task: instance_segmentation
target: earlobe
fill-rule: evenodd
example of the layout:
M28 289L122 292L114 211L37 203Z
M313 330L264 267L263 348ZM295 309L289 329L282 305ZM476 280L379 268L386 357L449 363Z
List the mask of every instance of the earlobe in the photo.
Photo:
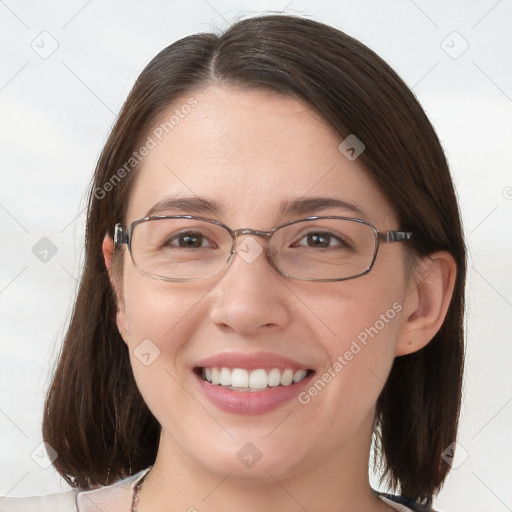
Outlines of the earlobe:
M114 250L114 242L111 236L106 232L102 245L102 250L105 263L111 285L114 292L117 312L116 313L116 321L120 334L126 342L125 335L127 333L126 324L126 317L124 305L124 302L119 284L116 280L115 272L112 267Z
M112 267L112 261L114 249L114 244L113 240L110 235L106 232L102 245L102 251L109 278L112 286L116 291L116 287Z
M456 264L452 255L445 251L440 251L423 259L419 266L414 287L408 294L405 300L403 323L396 349L396 356L405 355L419 350L428 344L438 331L443 323L452 298L456 275Z

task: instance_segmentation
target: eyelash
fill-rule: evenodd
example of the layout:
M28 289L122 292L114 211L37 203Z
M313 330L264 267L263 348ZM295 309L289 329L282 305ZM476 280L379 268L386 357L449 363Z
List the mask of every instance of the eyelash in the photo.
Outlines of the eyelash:
M335 247L349 248L353 247L350 243L337 234L326 231L310 231L300 235L296 239L297 241L292 243L291 246L304 247L300 242L305 239L312 236L318 236L324 238L329 238L329 245L326 247L317 247L317 249L331 249ZM217 248L217 244L211 241L210 237L201 232L188 231L180 233L174 234L163 242L162 247L174 247L187 248L179 245L179 240L190 236L193 237L201 237L201 242L207 241L208 245L204 246L202 243L200 247L189 247L189 249L197 249L206 247ZM331 243L334 239L338 243L333 246Z

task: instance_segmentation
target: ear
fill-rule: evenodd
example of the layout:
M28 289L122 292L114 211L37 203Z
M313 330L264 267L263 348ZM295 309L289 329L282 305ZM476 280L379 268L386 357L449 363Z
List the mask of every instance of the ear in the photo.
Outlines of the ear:
M452 297L456 275L456 264L452 255L445 251L441 251L424 258L420 263L415 282L404 301L403 323L396 349L396 356L405 355L419 350L428 344L439 330L445 318Z
M116 318L116 322L120 333L124 340L127 331L127 327L126 314L122 292L121 283L117 283L115 273L112 267L112 263L114 250L114 241L107 231L102 244L102 250L105 263L108 273L111 285L114 291L117 309Z

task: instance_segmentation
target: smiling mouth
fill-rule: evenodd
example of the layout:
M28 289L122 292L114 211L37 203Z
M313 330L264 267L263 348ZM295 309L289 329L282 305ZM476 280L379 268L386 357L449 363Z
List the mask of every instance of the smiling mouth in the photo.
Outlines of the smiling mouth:
M231 390L251 392L270 390L279 387L289 387L302 381L314 373L314 370L298 369L300 370L272 368L268 370L263 368L249 370L242 368L212 367L197 367L193 370L201 379L215 386L221 386Z

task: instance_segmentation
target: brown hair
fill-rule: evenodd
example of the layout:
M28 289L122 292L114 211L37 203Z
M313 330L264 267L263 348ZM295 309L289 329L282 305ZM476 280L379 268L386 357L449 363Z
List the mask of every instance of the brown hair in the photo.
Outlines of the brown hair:
M312 106L340 135L340 141L353 132L367 147L359 158L394 205L402 229L414 231L413 252L424 256L443 249L452 254L458 266L453 298L442 327L430 343L418 352L397 358L377 404L377 444L384 475L391 487L414 501L430 503L446 477L450 466L442 460L442 451L455 441L460 405L463 359L463 323L465 272L465 249L456 197L445 156L433 128L411 91L387 64L363 44L332 27L300 17L272 15L240 20L222 34L197 34L180 40L161 51L140 74L122 109L97 163L88 206L85 262L75 307L46 403L43 428L44 439L60 454L53 464L68 482L77 487L108 483L141 470L155 461L161 427L147 408L133 378L127 348L118 331L115 320L116 304L102 254L102 240L107 231L113 236L113 226L123 218L134 170L125 176L104 196L105 185L128 161L157 118L175 102L216 81L246 88L263 88L294 96Z

